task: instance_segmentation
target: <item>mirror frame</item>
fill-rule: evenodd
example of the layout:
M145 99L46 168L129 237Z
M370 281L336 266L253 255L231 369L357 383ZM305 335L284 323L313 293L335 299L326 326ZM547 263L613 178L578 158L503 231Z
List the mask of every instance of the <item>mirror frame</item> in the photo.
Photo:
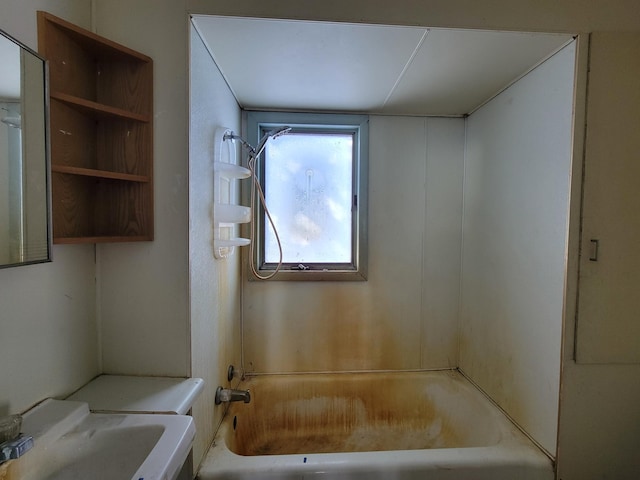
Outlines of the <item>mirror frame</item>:
M44 160L45 198L46 242L46 255L40 258L5 264L0 264L0 269L51 262L52 258L53 230L52 232L52 205L51 182L50 128L49 107L50 100L49 91L49 65L47 60L35 51L0 28L0 36L3 37L17 45L20 49L42 61L43 89L43 103L44 123L43 127L44 141ZM24 143L29 140L23 140Z

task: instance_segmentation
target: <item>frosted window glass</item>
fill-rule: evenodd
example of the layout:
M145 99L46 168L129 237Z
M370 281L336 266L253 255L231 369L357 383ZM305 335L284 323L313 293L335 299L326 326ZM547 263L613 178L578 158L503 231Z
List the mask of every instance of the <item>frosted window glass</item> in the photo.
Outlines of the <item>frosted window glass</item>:
M278 230L283 250L283 263L350 263L352 259L352 218L353 136L349 134L321 133L292 133L270 140L265 150L265 193L268 207ZM265 263L278 263L279 251L271 225L266 221L265 242Z

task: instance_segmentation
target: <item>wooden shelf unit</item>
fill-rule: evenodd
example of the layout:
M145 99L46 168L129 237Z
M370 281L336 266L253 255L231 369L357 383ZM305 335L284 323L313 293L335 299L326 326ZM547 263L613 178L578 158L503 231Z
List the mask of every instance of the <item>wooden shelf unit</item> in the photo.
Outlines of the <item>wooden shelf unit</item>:
M53 228L54 243L81 243L147 241L153 240L153 60L140 53L90 32L46 12L38 11L38 46L40 54L49 61Z

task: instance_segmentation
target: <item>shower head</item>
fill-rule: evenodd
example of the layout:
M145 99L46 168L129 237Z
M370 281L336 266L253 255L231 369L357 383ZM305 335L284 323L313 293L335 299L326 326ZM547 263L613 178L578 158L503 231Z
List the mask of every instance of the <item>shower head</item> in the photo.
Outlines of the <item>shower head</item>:
M268 135L272 138L276 138L279 136L284 135L288 133L292 130L292 128L288 126L283 126L268 132L267 136Z
M264 134L255 150L255 157L259 156L264 148L270 137L274 139L278 137L286 134L290 132L293 128L287 126L283 126L274 129Z

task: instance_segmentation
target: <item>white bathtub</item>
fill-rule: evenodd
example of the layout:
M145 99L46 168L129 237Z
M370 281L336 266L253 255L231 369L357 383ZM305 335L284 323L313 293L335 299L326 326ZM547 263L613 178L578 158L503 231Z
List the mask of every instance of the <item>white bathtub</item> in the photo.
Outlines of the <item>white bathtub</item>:
M274 375L251 377L239 387L251 390L251 404L236 403L232 404L199 471L198 478L202 480L271 479L303 479L321 477L328 479L463 480L553 480L554 472L551 460L524 435L480 392L456 371L437 372Z

